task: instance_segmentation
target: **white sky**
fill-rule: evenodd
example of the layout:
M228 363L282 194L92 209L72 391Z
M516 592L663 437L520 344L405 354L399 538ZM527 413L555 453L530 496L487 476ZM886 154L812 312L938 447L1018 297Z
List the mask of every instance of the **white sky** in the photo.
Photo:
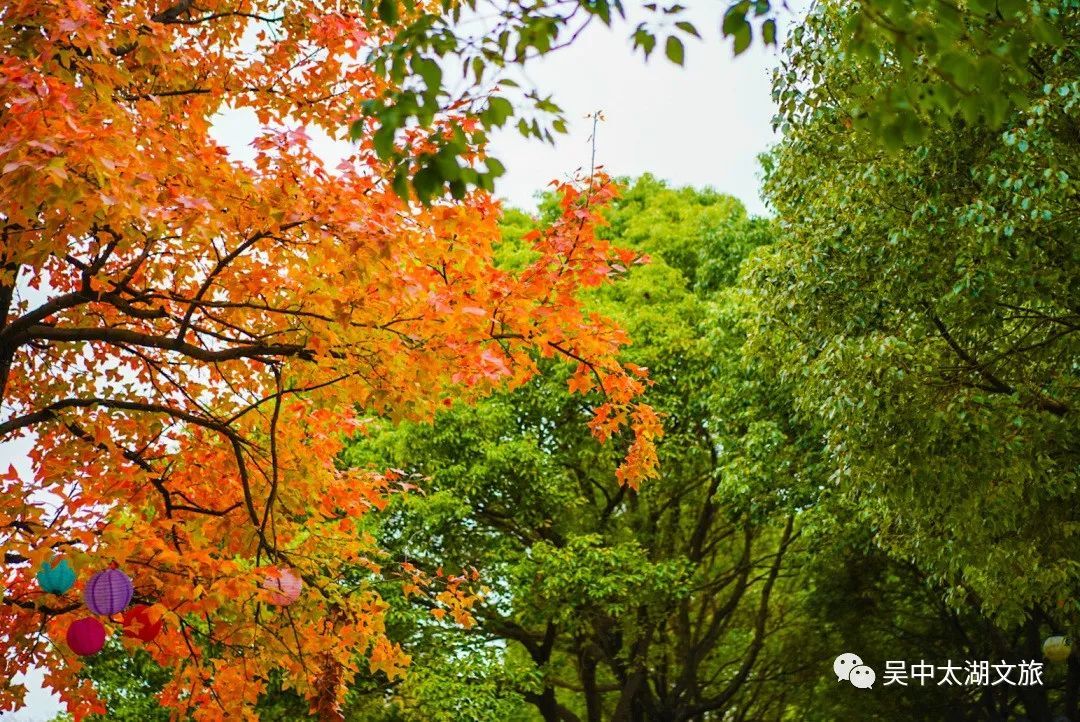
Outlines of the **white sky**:
M597 132L597 161L612 175L638 175L647 171L675 185L710 186L740 199L752 213L765 213L759 194L757 156L776 140L771 130L770 72L776 61L775 51L755 46L741 57L732 59L730 45L719 40L720 3L710 4L710 9L690 10L690 16L705 40L687 40L685 67L679 68L663 57L662 37L649 63L631 51L629 36L632 26L621 24L610 30L596 22L573 45L528 67L528 78L562 105L569 123L569 134L558 138L555 147L521 137L516 130L502 131L494 137L492 153L506 164L508 173L497 182L497 194L516 207L533 210L533 196L553 179L564 179L589 166L591 122L583 116L599 109L605 117ZM56 699L40 687L40 674L33 670L28 676L27 708L17 713L0 713L0 722L45 722L62 710ZM229 113L216 128L215 136L240 158L252 157L245 146L256 133L254 117ZM16 444L0 444L0 469L12 463L25 472L27 441ZM333 154L333 143L325 144L326 151Z
M521 137L515 129L499 132L491 151L507 165L508 173L497 182L496 192L515 206L532 209L532 195L553 179L563 179L577 168L589 168L591 123L584 115L600 109L606 119L597 130L597 161L612 175L639 175L647 171L675 185L710 186L741 199L752 213L764 213L759 193L757 156L775 141L770 122L774 112L769 87L776 52L756 46L734 59L729 44L719 41L719 3L714 4L715 12L690 12L704 40L687 42L685 67L679 68L662 56L662 38L648 63L632 51L627 25L590 27L577 43L531 66L528 76L539 87L554 94L570 122L570 133L557 139L556 147Z

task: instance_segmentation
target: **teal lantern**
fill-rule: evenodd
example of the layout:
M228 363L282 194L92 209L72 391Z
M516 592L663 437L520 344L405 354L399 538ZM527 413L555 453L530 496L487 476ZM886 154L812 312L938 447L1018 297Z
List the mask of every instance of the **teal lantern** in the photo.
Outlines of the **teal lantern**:
M39 585L43 591L58 595L63 594L71 588L76 578L75 572L68 560L62 559L54 565L50 566L49 562L43 562L41 567L36 576Z

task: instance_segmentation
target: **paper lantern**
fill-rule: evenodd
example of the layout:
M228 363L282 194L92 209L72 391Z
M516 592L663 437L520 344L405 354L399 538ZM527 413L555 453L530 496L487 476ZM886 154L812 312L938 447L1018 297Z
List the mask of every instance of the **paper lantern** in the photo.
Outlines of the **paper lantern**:
M271 590L270 603L275 605L286 606L291 604L299 598L302 587L302 580L296 573L287 568L278 568L262 583L265 589Z
M1044 641L1043 648L1044 657L1051 662L1065 662L1073 650L1070 638L1065 636L1051 636Z
M116 569L108 569L94 575L87 584L84 590L84 599L88 608L96 614L107 616L120 612L127 607L132 598L134 591L132 582L124 573Z
M52 565L48 562L43 562L36 576L38 583L42 590L48 593L60 595L68 591L74 583L76 576L75 572L68 560L64 559Z
M162 631L163 621L159 616L157 622L153 621L149 612L151 607L144 605L134 605L124 611L121 617L124 629L124 635L130 637L138 639L144 642L150 642Z
M87 617L73 622L67 632L67 643L76 654L83 656L93 655L103 648L106 635L105 629L100 621L92 617Z

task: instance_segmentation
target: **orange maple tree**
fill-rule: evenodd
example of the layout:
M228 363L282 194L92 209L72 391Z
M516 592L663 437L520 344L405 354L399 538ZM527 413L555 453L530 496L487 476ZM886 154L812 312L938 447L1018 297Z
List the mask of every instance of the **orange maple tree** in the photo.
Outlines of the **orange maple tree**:
M19 672L38 666L77 717L102 708L63 639L71 622L88 615L79 593L90 574L115 563L134 580L135 598L165 630L145 647L157 662L174 670L161 701L198 719L251 718L253 704L275 671L331 719L351 679L365 667L396 676L409 659L384 633L383 603L356 571L391 573L356 521L405 484L391 472L342 470L334 462L348 434L361 433L367 417L426 418L443 405L527 381L541 356L563 356L578 366L574 389L596 395L595 434L629 434L621 479L632 486L653 473L659 422L639 397L646 382L644 369L621 367L615 356L627 339L614 325L581 309L579 291L617 276L637 258L596 237L597 210L615 191L602 176L561 186L563 216L530 238L535 258L523 271L503 270L494 261L500 205L482 191L425 206L399 200L366 138L332 169L313 151L309 131L337 136L356 118L359 105L386 87L364 61L372 45L392 39L394 30L348 2L2 0L0 4L0 375L0 441L31 438L30 474L0 470L0 538L5 553L0 608L0 709L16 708L24 691L10 681ZM260 127L251 161L236 161L210 134L215 115L225 108L253 110ZM470 579L428 580L401 566L392 571L467 624ZM33 579L40 564L58 554L72 562L80 579L64 596L45 594ZM303 593L292 606L275 606L265 583L284 567L303 577ZM405 130L395 142L419 154L430 136ZM447 133L471 121L447 110L436 120ZM119 636L117 618L103 620L112 635Z

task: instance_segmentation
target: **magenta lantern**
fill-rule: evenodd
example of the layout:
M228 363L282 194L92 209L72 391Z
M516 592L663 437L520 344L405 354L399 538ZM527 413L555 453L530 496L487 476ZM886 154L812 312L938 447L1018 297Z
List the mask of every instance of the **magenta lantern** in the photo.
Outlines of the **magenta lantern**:
M294 571L285 567L280 567L270 572L272 574L264 581L263 587L271 591L270 600L271 604L282 606L290 605L299 598L302 587L302 580Z
M104 626L97 618L87 617L73 622L67 632L67 642L71 649L80 656L92 655L101 650L104 645L106 634Z
M107 616L118 613L125 609L131 601L134 591L132 581L122 572L117 569L107 569L93 576L87 584L84 590L84 599L88 608L96 614Z

